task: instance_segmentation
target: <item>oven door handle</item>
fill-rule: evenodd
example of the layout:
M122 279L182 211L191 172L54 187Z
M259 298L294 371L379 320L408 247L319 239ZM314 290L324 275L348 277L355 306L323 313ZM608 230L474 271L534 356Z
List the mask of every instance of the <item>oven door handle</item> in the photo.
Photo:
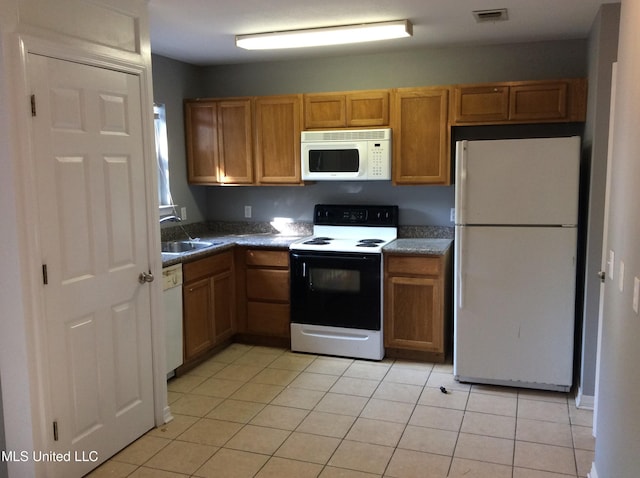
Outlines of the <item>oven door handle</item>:
M307 271L306 262L302 262L302 277L306 277L307 273Z

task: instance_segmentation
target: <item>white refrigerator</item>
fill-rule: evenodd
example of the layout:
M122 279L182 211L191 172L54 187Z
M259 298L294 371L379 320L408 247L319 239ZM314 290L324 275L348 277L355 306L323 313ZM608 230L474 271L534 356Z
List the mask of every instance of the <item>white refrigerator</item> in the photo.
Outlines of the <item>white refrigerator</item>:
M572 384L573 361L580 147L580 137L463 141L456 142L454 318L454 377L461 382L494 384L568 392Z

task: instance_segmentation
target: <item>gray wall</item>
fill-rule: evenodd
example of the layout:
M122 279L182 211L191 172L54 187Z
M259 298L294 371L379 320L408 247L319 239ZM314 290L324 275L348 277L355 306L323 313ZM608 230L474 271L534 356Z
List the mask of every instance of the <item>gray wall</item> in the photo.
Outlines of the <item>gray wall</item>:
M621 261L625 264L623 290L619 289L617 280L606 279L604 297L604 313L597 406L597 434L595 456L595 472L590 476L601 478L635 478L639 476L640 424L640 374L637 367L640 362L640 317L632 309L634 278L640 277L640 215L637 208L640 203L640 189L637 182L640 177L640 136L637 131L640 120L640 56L638 52L640 20L640 3L636 0L623 0L621 9L615 108L612 141L611 179L609 225L606 237L607 249L615 252L615 276L619 274Z
M585 77L587 73L587 41L574 41L543 42L502 45L421 49L392 54L388 53L296 61L288 61L206 67L202 68L204 95L213 97L280 94L378 88L535 79ZM343 184L335 182L303 187L208 187L206 212L208 219L231 220L244 220L244 205L253 205L255 220L264 220L283 215L310 221L313 204L325 202L370 202L399 204L401 208L400 222L404 225L434 225L451 226L449 211L454 205L454 187L430 186L392 186L390 182L378 183Z
M174 203L180 207L187 207L187 222L199 222L206 218L206 190L202 188L189 186L187 182L186 157L184 127L183 99L200 96L202 91L202 76L198 67L187 64L160 56L152 55L154 102L165 104L166 110L168 142L170 187ZM176 225L169 222L167 226Z
M584 286L585 293L583 307L581 357L580 396L591 397L595 395L595 383L600 286L600 281L597 275L601 269L602 253L602 232L603 228L609 127L612 65L617 57L620 4L607 4L602 6L593 24L589 44L589 83L588 114L584 134L584 146L589 165L588 172L590 180L588 203L587 229Z

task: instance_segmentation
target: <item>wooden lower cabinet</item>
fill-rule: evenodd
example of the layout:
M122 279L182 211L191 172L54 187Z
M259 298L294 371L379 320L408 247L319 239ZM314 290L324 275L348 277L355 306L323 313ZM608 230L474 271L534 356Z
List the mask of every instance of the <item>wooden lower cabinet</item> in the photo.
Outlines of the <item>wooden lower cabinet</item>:
M185 365L205 354L214 347L231 338L236 333L235 308L235 285L233 252L227 251L195 261L183 264L183 316L184 338L184 359Z
M444 361L447 353L451 324L449 299L450 253L440 256L410 255L385 255L384 270L384 343L387 356L396 357L422 359L438 362Z
M239 331L244 341L288 345L290 336L290 316L289 255L288 250L243 248L238 250L238 287Z

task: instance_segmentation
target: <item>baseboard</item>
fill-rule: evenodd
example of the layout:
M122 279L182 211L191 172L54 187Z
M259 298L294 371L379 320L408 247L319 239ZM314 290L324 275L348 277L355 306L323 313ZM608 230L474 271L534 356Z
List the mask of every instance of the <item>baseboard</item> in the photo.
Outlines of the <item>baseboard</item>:
M576 408L583 409L594 410L595 400L595 396L586 395L582 394L582 390L578 388L578 392L575 398Z
M173 420L174 418L171 413L170 407L168 406L167 405L164 409L164 414L163 412L164 419L164 423L167 423Z
M598 475L595 463L593 461L591 471L588 473L587 478L598 478Z

